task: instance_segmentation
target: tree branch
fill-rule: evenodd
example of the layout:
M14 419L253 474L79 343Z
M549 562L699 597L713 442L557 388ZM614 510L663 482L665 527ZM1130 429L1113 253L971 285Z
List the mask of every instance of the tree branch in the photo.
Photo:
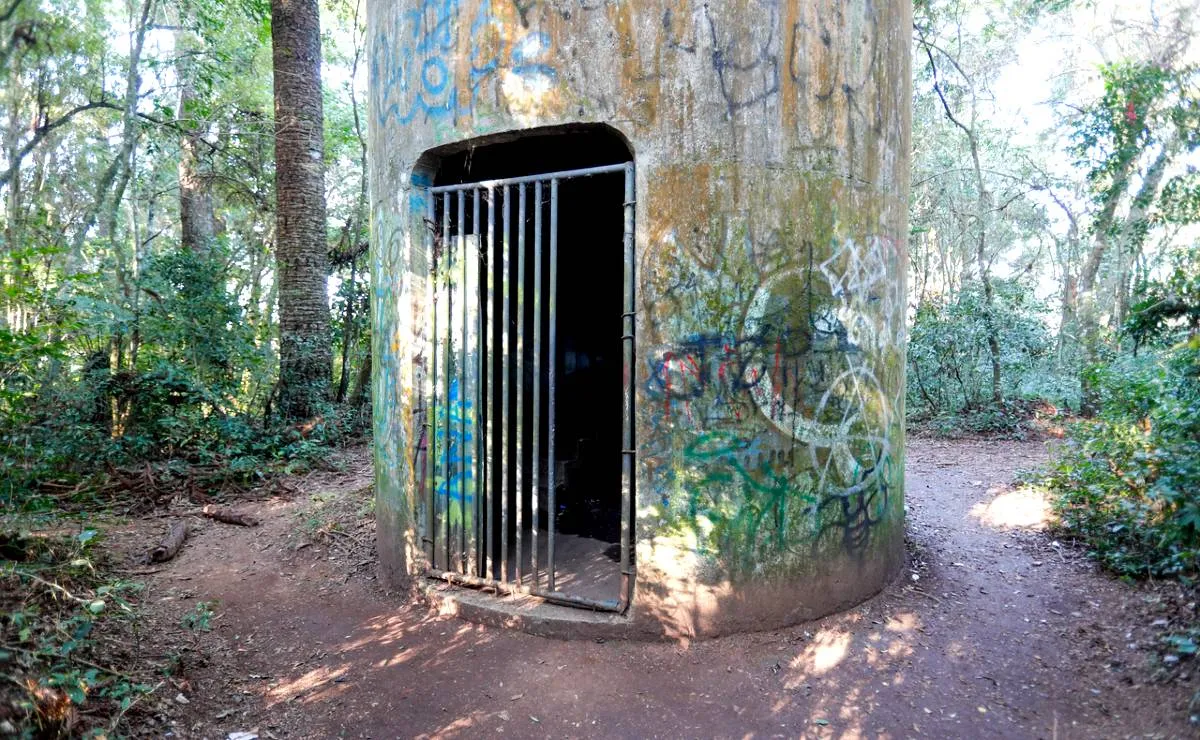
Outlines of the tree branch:
M9 167L0 177L0 188L4 187L15 177L24 158L30 154L37 145L56 129L66 124L77 115L86 111L104 108L111 108L120 110L120 108L106 101L92 101L75 107L69 110L62 115L35 128L29 141L17 151L15 156Z
M11 19L11 18L23 3L25 0L12 0L4 11L0 13L0 23L6 22Z

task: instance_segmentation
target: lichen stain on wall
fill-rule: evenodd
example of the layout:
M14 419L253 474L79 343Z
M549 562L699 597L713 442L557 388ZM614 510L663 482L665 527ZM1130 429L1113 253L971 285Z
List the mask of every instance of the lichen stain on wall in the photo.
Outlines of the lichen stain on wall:
M637 3L591 0L540 2L533 0L419 0L406 9L382 14L384 21L374 32L370 73L374 114L379 125L428 127L454 138L572 118L626 121L642 134L654 130L675 136L677 145L688 146L696 127L729 126L722 141L698 154L721 157L754 150L778 161L795 161L799 149L809 169L825 167L872 182L888 177L889 145L898 141L903 118L899 106L880 104L881 97L906 92L907 67L900 55L882 53L897 44L878 29L894 26L887 4L745 0L712 4L694 0L653 0Z
M643 352L641 419L655 434L644 436L640 459L649 474L655 496L638 512L646 529L690 535L699 553L732 575L792 573L810 559L841 550L861 555L868 549L875 527L893 516L900 497L901 418L894 400L903 365L903 250L890 238L871 234L870 195L846 193L844 181L788 173L764 173L748 179L731 167L660 168L649 187L649 212L655 214L642 266L644 331L648 352ZM856 202L862 221L841 218L831 203Z

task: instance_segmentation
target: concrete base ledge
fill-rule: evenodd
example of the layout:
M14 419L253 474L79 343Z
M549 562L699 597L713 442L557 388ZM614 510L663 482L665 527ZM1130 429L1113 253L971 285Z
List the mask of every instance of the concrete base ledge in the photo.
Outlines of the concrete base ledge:
M455 585L434 578L422 578L417 584L422 594L439 614L455 616L479 624L522 631L530 634L557 639L620 639L624 640L637 639L648 640L665 638L634 629L634 621L628 616L548 603L536 597L521 595L502 596Z

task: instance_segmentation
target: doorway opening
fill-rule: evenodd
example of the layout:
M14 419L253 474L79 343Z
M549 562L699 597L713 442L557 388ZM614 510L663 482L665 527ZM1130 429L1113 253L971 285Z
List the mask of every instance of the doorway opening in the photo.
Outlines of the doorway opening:
M418 164L413 180L424 192L424 252L428 264L425 306L426 341L417 365L424 379L415 462L422 493L417 519L431 575L466 584L537 595L549 600L597 609L624 611L632 590L633 448L633 249L634 175L632 153L622 137L606 125L581 125L519 132L430 150Z

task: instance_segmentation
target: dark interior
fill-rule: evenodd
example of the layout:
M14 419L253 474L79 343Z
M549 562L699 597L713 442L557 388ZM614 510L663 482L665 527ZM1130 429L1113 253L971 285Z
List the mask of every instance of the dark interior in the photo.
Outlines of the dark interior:
M615 544L619 542L620 512L622 403L623 223L624 177L623 172L560 180L558 202L558 250L556 306L557 339L555 407L555 510L553 520L557 533ZM468 183L628 162L633 156L623 139L611 128L596 125L534 130L431 151L422 163L435 185ZM544 285L549 285L550 187L545 184L538 204L532 184L526 187L524 312L518 328L516 290L509 293L510 327L524 338L522 391L525 419L532 420L533 387L540 384L541 410L537 423L542 439L539 460L532 458L534 423L527 421L523 430L521 470L527 482L536 464L539 479L537 513L540 558L544 558L546 533L551 521L546 483L551 462L547 456L549 380L548 311L542 318L542 346L536 376L533 359L534 229L535 209L542 208L543 244L541 254ZM500 559L500 522L506 517L511 579L515 566L516 506L520 506L527 573L534 505L529 494L519 504L515 499L517 465L509 463L508 502L491 497L494 526L482 535L494 562ZM516 266L519 235L519 188L509 190L511 220L509 261ZM516 435L516 368L510 367L507 436ZM491 393L494 410L503 408L500 370L485 379L481 396ZM486 340L494 350L501 347L502 302L481 309L493 313L495 330ZM503 189L495 190L496 242L502 241ZM566 550L556 552L557 570L569 576L561 581L562 590L568 590L570 563L563 560ZM502 279L499 250L491 246L493 278ZM490 485L494 492L502 489L496 464ZM608 559L617 560L617 547L601 547ZM441 204L435 206L435 220L441 222ZM467 233L476 231L468 212ZM486 215L479 228L486 233Z

